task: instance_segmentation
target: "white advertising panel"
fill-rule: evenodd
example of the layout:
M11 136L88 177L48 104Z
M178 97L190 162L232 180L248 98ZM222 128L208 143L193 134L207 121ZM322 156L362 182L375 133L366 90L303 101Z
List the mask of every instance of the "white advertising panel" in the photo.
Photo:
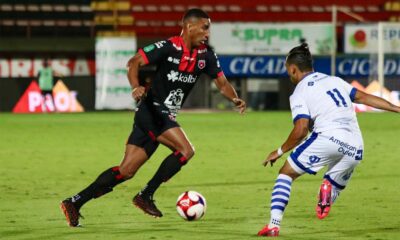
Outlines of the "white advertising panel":
M300 41L304 40L309 44L312 55L328 55L331 53L333 38L333 28L331 23L284 23L280 24L268 23L212 23L211 30L210 43L216 50L218 54L239 54L262 55L274 54L277 55L285 55L294 47L299 45Z
M378 24L346 24L345 27L344 41L345 43L345 53L364 53L369 54L378 52ZM400 53L400 24L389 23L388 25L383 24L383 44L385 53Z
M131 95L131 88L127 76L127 70L126 65L128 61L136 52L137 45L136 44L136 38L132 37L104 37L96 39L96 93L95 108L100 110L103 109L132 109L136 106Z

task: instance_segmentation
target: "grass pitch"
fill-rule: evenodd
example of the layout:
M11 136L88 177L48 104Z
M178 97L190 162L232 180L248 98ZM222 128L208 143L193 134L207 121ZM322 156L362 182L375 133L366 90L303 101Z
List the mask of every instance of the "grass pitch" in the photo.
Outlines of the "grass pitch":
M59 208L60 200L75 194L94 180L104 169L118 164L122 158L125 142L131 129L133 114L129 112L102 112L100 113L30 115L0 114L0 239L161 239L222 239L261 239L255 235L269 220L270 195L279 167L285 162L282 157L273 168L263 168L261 163L268 153L282 144L292 128L290 112L247 113L244 117L234 113L215 113L205 114L181 113L178 119L196 149L195 157L172 179L161 187L155 195L157 204L164 214L162 219L153 219L132 206L131 199L152 176L165 156L169 154L169 150L162 146L133 179L117 187L112 193L88 203L81 211L86 218L81 221L83 228L69 228ZM400 239L400 193L399 189L400 149L399 145L400 127L400 116L392 113L367 114L359 114L360 126L363 132L365 147L364 158L356 170L347 188L341 195L331 210L330 216L323 220L318 220L315 214L316 195L323 175L323 171L316 176L304 175L293 184L291 199L283 220L280 239ZM208 210L204 218L196 222L186 222L179 217L175 209L176 198L185 190L196 190L207 198Z

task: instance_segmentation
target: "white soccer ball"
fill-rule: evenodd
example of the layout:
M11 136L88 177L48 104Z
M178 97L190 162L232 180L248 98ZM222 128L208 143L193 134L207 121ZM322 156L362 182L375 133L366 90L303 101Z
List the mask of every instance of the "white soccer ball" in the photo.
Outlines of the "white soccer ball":
M205 198L199 193L195 191L186 191L179 196L176 204L179 215L184 219L188 221L198 220L199 219L205 214L206 210L207 207Z

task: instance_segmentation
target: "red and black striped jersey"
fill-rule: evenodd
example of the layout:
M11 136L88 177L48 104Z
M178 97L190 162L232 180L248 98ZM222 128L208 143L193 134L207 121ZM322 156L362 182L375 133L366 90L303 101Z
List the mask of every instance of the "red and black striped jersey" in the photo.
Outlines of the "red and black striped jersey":
M187 49L182 37L176 36L166 40L157 42L143 48L138 51L147 64L153 64L157 66L156 74L153 79L151 88L149 89L148 96L151 95L151 99L158 104L163 104L169 109L171 113L177 114L183 103L202 73L205 73L212 78L216 78L223 75L217 56L211 48L204 44L191 50Z

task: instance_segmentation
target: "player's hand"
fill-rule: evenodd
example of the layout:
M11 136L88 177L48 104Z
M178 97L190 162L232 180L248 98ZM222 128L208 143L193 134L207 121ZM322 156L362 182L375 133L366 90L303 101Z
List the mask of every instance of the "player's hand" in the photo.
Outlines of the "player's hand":
M278 153L277 154L277 150L276 150L272 152L271 152L266 159L267 160L264 160L262 164L264 165L262 166L267 166L268 163L270 163L271 167L272 167L276 160L280 157Z
M239 110L239 113L242 114L244 113L246 109L246 105L245 101L239 98L233 98L232 100L235 105Z
M137 87L135 87L132 91L132 96L136 101L140 101L145 95L146 94L145 87L141 86Z

